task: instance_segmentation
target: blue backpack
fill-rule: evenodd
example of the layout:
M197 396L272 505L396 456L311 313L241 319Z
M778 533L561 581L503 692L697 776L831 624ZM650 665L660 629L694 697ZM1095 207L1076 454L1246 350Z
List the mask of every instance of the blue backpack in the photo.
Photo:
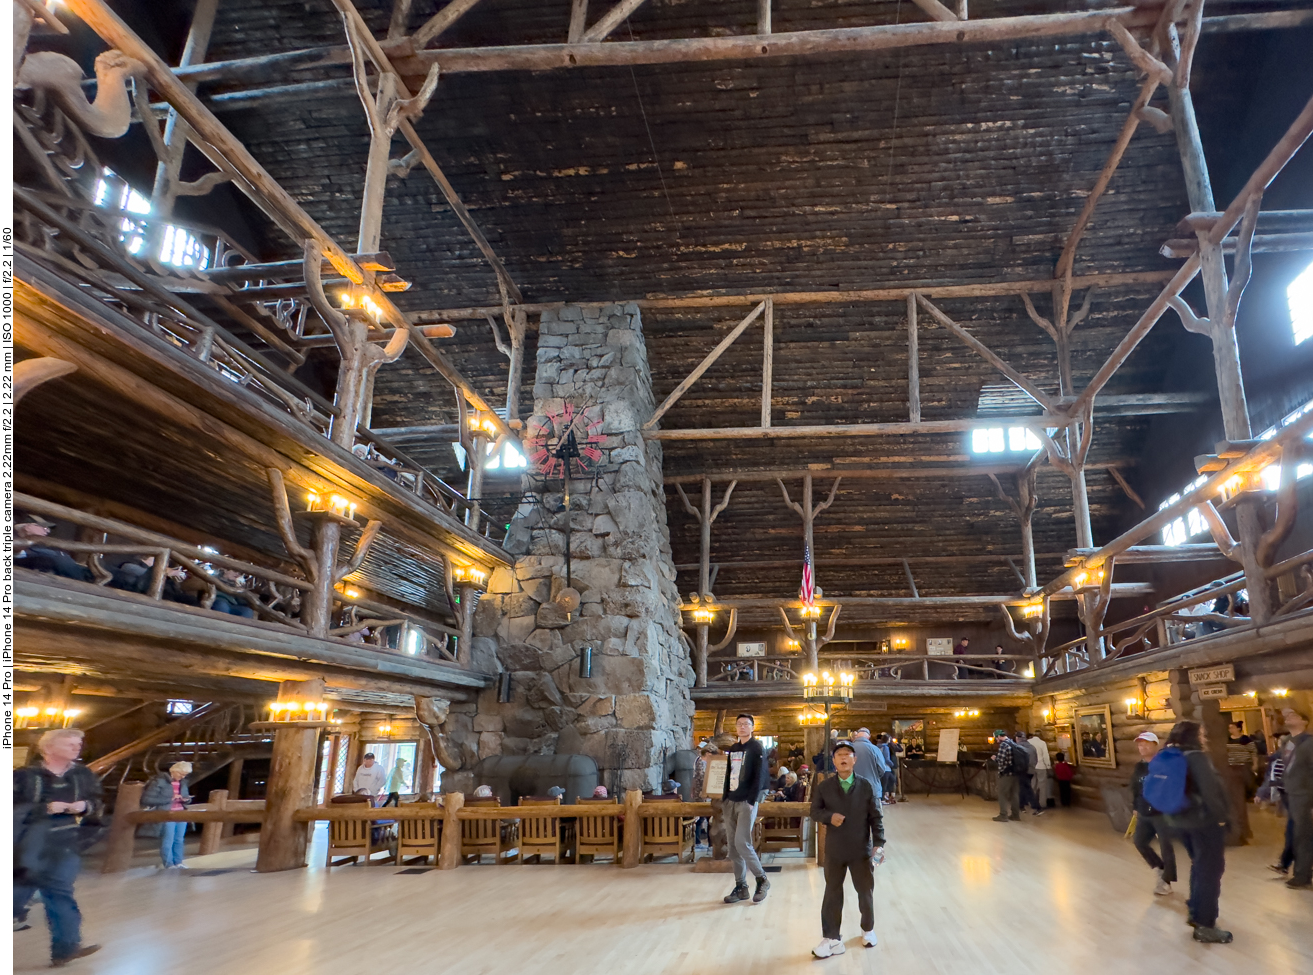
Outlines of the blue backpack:
M1149 763L1148 771L1143 781L1142 794L1146 802L1156 810L1167 815L1179 814L1188 809L1191 803L1187 790L1188 764L1186 756L1178 747L1170 746L1160 751Z

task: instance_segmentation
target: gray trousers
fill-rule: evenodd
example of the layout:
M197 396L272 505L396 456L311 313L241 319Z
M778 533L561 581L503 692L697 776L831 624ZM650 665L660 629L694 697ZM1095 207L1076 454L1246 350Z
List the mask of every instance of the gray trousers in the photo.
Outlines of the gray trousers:
M745 884L749 870L757 878L764 878L764 870L753 846L752 836L758 804L741 801L725 800L723 804L723 813L728 844L728 854L733 866L736 884Z
M1047 808L1048 803L1051 796L1050 775L1050 769L1036 769L1032 779L1032 785L1038 800L1041 809Z
M1020 777L1010 774L998 774L997 779L997 792L1000 815L1005 816L1020 816Z

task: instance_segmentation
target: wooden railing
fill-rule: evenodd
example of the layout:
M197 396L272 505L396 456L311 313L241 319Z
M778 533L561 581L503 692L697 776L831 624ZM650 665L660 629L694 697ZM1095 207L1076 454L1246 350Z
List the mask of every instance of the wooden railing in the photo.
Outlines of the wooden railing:
M440 869L454 869L462 863L460 822L475 820L515 822L531 817L536 819L613 818L623 823L665 817L718 819L722 815L720 802L645 801L640 791L631 790L616 804L507 806L466 806L464 793L449 793L432 802L376 808L361 804L330 804L300 808L293 813L293 821L303 823L355 821L384 822L419 819L441 820L443 824L439 862ZM126 871L132 860L134 830L142 823L183 822L203 824L202 852L216 852L219 828L228 823L263 823L266 816L264 800L239 802L226 800L227 792L211 793L212 802L182 810L141 810L139 804L143 783L125 783L112 824L104 872ZM811 806L809 802L770 802L759 805L759 818L809 818ZM623 830L623 867L637 867L641 858L643 829ZM205 836L213 836L212 849L206 846Z
M251 562L237 559L117 520L91 514L16 491L14 507L124 541L74 542L49 536L38 539L18 540L13 545L17 552L39 546L65 553L89 569L97 586L108 587L115 575L102 564L105 555L135 555L153 558L149 583L144 595L162 602L170 575L182 573L198 582L196 606L210 611L220 592L236 605L248 608L257 619L306 634L307 628L297 617L301 595L313 587L305 578ZM329 632L328 638L389 653L400 653L373 639L391 627L408 624L424 636L423 654L445 660L457 660L447 637L460 634L458 630L361 597L348 597L338 593L337 603L351 619Z
M1091 663L1087 649L1088 637L1083 636L1047 650L1043 665L1043 676L1054 676L1108 664L1128 656L1171 647L1186 642L1193 642L1255 624L1251 617L1212 612L1188 614L1184 611L1245 590L1247 584L1243 572L1238 571L1164 601L1150 611L1101 628L1095 635L1105 649L1105 656ZM1268 580L1291 575L1303 581L1293 596L1275 609L1271 622L1277 622L1313 607L1313 574L1308 567L1313 564L1313 550L1308 550L1264 569ZM1216 628L1207 633L1191 633L1190 629L1206 623Z
M1022 681L1030 680L1022 671L1036 659L1028 655L919 655L903 653L822 656L817 671L856 673L858 682L873 683L896 681L945 681L963 679L1002 679ZM708 683L759 682L764 683L799 682L806 663L796 656L743 657L708 658ZM1013 666L1016 672L1000 670L995 664L1001 661ZM935 665L944 672L942 676L930 676Z

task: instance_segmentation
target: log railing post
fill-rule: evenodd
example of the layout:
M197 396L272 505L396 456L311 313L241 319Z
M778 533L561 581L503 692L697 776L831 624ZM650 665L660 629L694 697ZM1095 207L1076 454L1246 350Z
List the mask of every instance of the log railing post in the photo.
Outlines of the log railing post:
M643 795L639 789L626 790L624 803L625 811L625 823L622 867L627 868L637 867L641 858L643 831L643 825L640 815Z
M130 867L133 855L136 825L131 818L131 814L141 809L141 797L145 787L145 782L123 782L118 789L107 842L107 850L102 872L107 873L126 871Z
M442 870L456 869L461 863L461 822L458 815L464 804L464 794L459 792L445 794L443 801L443 827L438 868Z
M198 855L203 856L219 852L221 839L224 831L225 823L216 821L203 823L199 851ZM228 790L216 789L210 792L206 805L213 809L223 811L228 797Z

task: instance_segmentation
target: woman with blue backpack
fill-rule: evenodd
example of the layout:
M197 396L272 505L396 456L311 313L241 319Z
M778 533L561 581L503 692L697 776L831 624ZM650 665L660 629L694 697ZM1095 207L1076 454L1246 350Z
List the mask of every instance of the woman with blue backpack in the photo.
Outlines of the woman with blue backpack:
M1231 811L1225 788L1206 752L1204 732L1198 721L1182 720L1174 726L1163 749L1152 758L1142 784L1143 800L1165 816L1167 823L1181 839L1192 861L1187 922L1194 928L1193 939L1205 943L1231 943L1232 933L1217 927L1221 879L1225 866L1225 842Z

